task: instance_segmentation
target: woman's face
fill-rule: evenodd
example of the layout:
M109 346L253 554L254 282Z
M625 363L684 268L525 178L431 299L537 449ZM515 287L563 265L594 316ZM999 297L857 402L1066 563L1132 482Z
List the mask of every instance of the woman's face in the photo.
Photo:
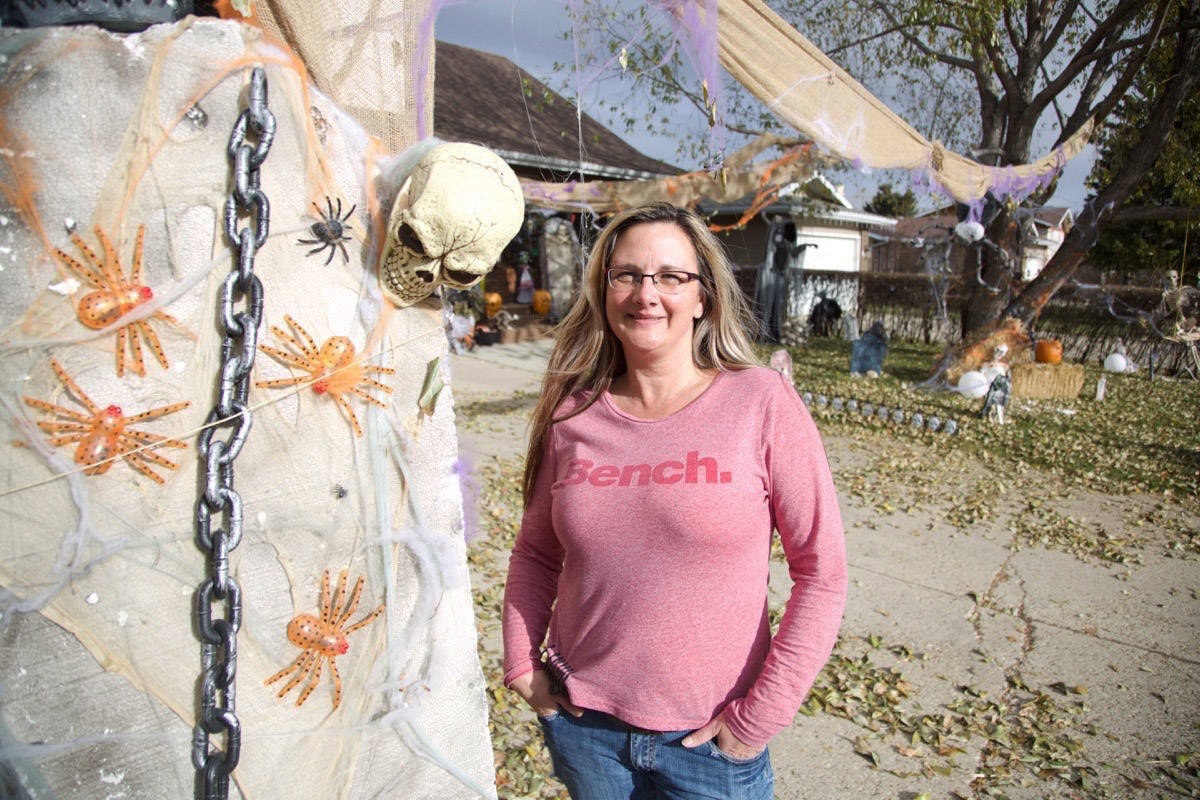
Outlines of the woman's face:
M627 363L666 359L691 359L694 321L704 313L699 280L692 280L680 286L675 294L666 293L647 278L628 287L605 284L605 314L610 328L622 344ZM696 253L689 238L678 226L670 222L640 223L624 231L618 238L607 268L647 274L672 271L700 274Z

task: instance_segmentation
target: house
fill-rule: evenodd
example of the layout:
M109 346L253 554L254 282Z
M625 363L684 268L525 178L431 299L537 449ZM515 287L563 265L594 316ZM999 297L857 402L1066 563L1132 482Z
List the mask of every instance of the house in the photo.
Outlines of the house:
M502 157L520 178L542 181L564 182L574 180L640 180L680 174L679 168L644 155L587 114L578 114L574 105L505 57L438 40L436 47L434 86L434 135L443 140L482 144ZM485 291L499 292L507 303L515 299L518 262L526 253L530 260L535 288L549 287L551 281L540 239L548 220L556 216L570 221L578 240L584 232L576 215L558 214L527 206L525 227L504 252L499 263L484 280Z
M835 300L846 314L857 314L859 286L858 275L870 268L870 249L873 239L891 231L897 223L896 219L854 209L841 188L819 173L804 183L783 186L776 199L742 227L719 232L737 272L740 287L753 302L767 338L776 338L777 326L768 321L774 301L768 295L786 293L786 300L777 313L805 325L812 308L822 296ZM782 280L772 280L768 274L776 261L774 235L783 228L790 239L794 231L794 246L798 251L787 271L794 274ZM728 204L701 203L701 209L717 227L732 225L751 207L751 197Z
M924 273L929 257L943 258L944 248L938 245L943 242L950 249L945 252L954 275L960 274L969 246L952 234L958 220L953 208L944 208L927 214L898 220L890 235L877 237L871 247L870 270L874 272ZM1071 209L1058 207L1043 207L1037 209L1019 208L1016 215L1021 240L1020 281L1027 282L1037 276L1057 251L1075 221Z

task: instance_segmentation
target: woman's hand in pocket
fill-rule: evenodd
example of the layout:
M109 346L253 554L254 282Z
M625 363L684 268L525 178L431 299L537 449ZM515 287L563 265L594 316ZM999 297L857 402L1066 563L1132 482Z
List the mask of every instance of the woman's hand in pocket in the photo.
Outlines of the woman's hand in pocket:
M515 679L511 686L530 706L540 717L549 717L561 708L576 717L582 716L582 709L572 704L566 694L557 694L552 691L548 675L544 670L536 669Z

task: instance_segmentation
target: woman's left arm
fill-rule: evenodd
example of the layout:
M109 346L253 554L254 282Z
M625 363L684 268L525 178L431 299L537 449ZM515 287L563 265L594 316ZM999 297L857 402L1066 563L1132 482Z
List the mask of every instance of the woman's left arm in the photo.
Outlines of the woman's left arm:
M795 390L780 377L779 387L772 385L764 418L762 443L768 478L772 515L788 561L793 588L763 668L746 696L730 703L722 713L723 723L736 738L748 746L759 747L790 724L834 646L846 602L847 580L844 533L832 477L818 430Z

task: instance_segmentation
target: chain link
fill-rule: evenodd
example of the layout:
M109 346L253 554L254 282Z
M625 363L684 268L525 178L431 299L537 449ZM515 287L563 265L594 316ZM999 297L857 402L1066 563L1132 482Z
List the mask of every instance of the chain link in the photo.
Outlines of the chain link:
M195 524L197 542L208 558L208 575L197 590L197 615L201 644L201 711L193 733L192 760L198 775L197 797L203 800L228 800L229 777L240 759L241 730L236 708L237 635L242 620L241 587L229 571L229 555L242 540L243 500L233 487L235 461L247 438L253 420L247 401L263 307L263 286L253 272L255 255L267 239L269 227L269 202L260 187L260 168L267 155L275 134L275 120L267 105L267 85L264 69L255 67L250 78L248 105L237 118L227 148L233 167L233 188L224 206L225 236L237 250L237 264L220 286L220 316L224 331L217 401L196 444L205 469L204 489L196 505ZM210 744L210 736L225 734L224 751ZM220 514L225 527L212 530L212 515ZM227 440L213 439L220 428L233 430ZM252 222L238 231L238 218L245 213ZM243 309L234 309L239 300ZM214 619L214 603L219 607Z

